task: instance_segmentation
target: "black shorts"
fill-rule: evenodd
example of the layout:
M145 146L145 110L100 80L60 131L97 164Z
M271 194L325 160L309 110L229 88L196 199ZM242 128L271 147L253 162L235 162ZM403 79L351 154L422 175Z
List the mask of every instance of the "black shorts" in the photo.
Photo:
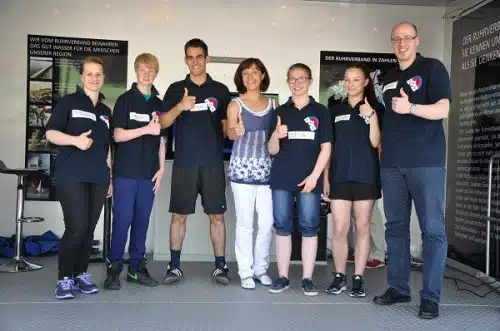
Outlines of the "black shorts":
M352 182L347 182L343 183L332 183L331 185L329 198L334 200L358 201L363 200L376 200L381 198L381 191L380 187L375 185L362 183Z
M172 173L171 192L169 212L177 214L186 215L195 213L195 208L198 194L200 194L205 214L224 214L226 210L225 186L226 186L224 166L222 162L220 165L209 166L183 167L173 166Z

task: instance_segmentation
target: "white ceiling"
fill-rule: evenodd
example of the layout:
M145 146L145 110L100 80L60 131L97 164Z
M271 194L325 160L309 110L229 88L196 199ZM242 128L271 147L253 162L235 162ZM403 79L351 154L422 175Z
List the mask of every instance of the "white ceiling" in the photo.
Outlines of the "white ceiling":
M432 6L443 7L450 4L456 0L301 0L304 1L322 2L341 3L354 3L377 4L403 5L422 6Z

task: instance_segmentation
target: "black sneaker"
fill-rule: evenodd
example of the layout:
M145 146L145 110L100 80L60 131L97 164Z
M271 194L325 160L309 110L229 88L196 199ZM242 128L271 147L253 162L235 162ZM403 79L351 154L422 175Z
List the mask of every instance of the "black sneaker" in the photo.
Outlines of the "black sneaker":
M183 273L180 269L179 267L172 267L169 263L168 265L165 276L163 281L165 285L169 285L177 282L183 277Z
M347 290L346 276L342 273L334 273L334 278L330 286L326 289L326 293L338 295Z
M120 290L121 286L120 279L119 279L121 272L123 268L121 263L117 262L113 262L108 264L107 269L107 277L104 282L104 288L108 290Z
M395 289L391 287L389 287L382 295L374 297L373 301L377 304L382 305L391 305L397 303L401 303L410 302L411 300L411 296L402 294L398 291Z
M363 285L364 284L362 275L354 275L352 279L352 289L350 293L351 298L352 297L364 297L366 296L366 292Z
M272 293L276 294L281 293L290 287L290 283L288 279L288 278L281 276L273 281L273 282L269 289L269 292Z
M151 287L154 287L159 285L158 281L157 281L151 277L146 267L146 259L142 259L139 264L137 270L138 271L133 271L130 267L130 263L129 265L127 275L127 281L132 282Z
M229 269L228 271L228 269L227 266L222 267L218 267L213 271L212 275L215 281L223 285L229 285L230 279L229 281L228 274Z
M427 299L421 299L420 307L418 316L423 319L433 319L439 316L439 307L437 303Z
M301 287L304 294L308 296L314 296L318 295L318 292L316 287L311 278L306 278L302 280L302 285Z

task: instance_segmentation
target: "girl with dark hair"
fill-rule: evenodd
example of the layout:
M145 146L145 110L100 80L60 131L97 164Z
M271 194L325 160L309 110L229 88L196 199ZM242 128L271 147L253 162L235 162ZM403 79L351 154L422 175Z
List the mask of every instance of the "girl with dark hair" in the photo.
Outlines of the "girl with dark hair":
M268 71L262 62L255 58L248 58L242 62L237 69L234 77L234 81L240 96L229 103L227 114L228 122L228 137L234 141L228 172L235 203L236 221L236 229L235 252L242 287L246 289L255 289L255 280L266 286L271 285L272 280L267 274L269 263L269 253L272 241L273 218L272 209L272 198L269 182L271 167L271 158L266 145L268 135L272 128L271 122L276 106L276 102L261 93L268 89L270 83ZM257 231L255 245L253 243L254 215L257 211Z
M375 200L381 198L381 186L380 182L378 148L380 144L381 130L380 125L384 110L384 106L377 101L372 81L368 69L362 64L353 64L345 71L344 86L347 96L342 103L332 106L330 110L333 132L331 166L326 168L324 174L324 195L331 199L331 204L333 227L332 248L335 267L334 279L326 293L339 294L347 289L347 282L345 272L348 253L348 244L347 240L352 212L355 220L356 239L355 254L355 269L352 278L352 289L349 296L356 297L362 297L366 295L363 283L363 275L370 251L370 232L372 213Z

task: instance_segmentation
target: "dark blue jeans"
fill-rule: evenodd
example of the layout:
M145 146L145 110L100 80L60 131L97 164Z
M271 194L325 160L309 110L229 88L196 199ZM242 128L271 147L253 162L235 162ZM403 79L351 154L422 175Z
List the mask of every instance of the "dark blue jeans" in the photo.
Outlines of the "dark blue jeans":
M123 178L115 178L113 185L113 215L112 232L110 250L108 258L110 262L122 261L125 248L130 228L129 253L129 265L133 271L136 271L139 263L144 257L146 248L146 239L154 198L153 185L155 183L150 180L142 180Z
M439 303L440 299L445 269L447 250L447 242L444 215L445 169L441 167L417 167L413 168L381 168L381 174L385 217L387 219L385 236L387 245L388 262L387 271L388 285L394 288L403 294L410 295L409 281L411 260L410 255L410 218L413 199L421 231L423 246L423 288L420 293L420 297Z
M272 191L274 225L277 235L284 236L290 235L293 231L294 222L293 224L294 200L296 199L297 210L299 223L299 227L303 237L316 237L319 229L320 209L320 201L321 197L319 193L309 193L293 192L276 189Z

